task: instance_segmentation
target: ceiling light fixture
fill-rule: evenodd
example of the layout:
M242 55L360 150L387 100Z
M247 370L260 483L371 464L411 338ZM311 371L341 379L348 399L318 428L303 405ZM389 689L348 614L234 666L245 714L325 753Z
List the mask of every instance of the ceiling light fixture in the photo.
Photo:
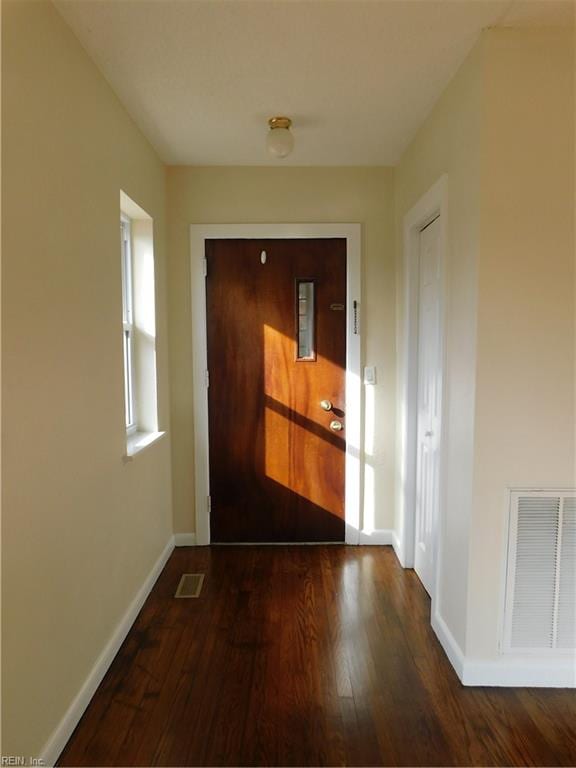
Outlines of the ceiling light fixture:
M286 117L274 117L269 119L269 131L267 137L267 147L270 154L277 158L283 158L287 156L292 152L294 145L294 138L290 130L293 121Z

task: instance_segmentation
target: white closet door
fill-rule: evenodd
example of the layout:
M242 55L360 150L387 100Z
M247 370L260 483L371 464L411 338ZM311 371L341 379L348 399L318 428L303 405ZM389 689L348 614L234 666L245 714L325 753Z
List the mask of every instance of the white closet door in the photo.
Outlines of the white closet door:
M440 221L437 219L420 232L419 285L418 379L417 430L417 458L415 570L430 596L433 592L435 559L434 545L437 520L441 390L440 325Z

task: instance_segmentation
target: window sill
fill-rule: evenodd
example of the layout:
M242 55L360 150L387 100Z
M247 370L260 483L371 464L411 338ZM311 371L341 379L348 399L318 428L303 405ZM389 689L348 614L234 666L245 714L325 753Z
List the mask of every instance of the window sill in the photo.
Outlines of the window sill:
M124 462L128 462L133 460L134 456L140 453L160 440L167 432L161 431L163 432L136 432L127 436L127 440L126 453L124 457Z

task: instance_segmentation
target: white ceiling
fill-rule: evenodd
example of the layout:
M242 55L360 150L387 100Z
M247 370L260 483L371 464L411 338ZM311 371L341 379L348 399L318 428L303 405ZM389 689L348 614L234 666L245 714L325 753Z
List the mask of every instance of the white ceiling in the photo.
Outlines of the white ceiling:
M170 164L227 165L291 164L296 165L394 165L442 91L476 41L483 27L498 25L568 24L573 22L574 1L545 0L56 0L56 5L163 160ZM296 147L291 157L273 162L265 152L266 118L280 114L293 118Z

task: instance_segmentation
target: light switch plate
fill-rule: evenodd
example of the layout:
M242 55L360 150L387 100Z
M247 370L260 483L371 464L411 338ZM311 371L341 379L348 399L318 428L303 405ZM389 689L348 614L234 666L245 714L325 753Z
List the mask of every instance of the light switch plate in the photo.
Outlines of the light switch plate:
M364 371L364 383L367 385L376 385L376 366L365 366Z

